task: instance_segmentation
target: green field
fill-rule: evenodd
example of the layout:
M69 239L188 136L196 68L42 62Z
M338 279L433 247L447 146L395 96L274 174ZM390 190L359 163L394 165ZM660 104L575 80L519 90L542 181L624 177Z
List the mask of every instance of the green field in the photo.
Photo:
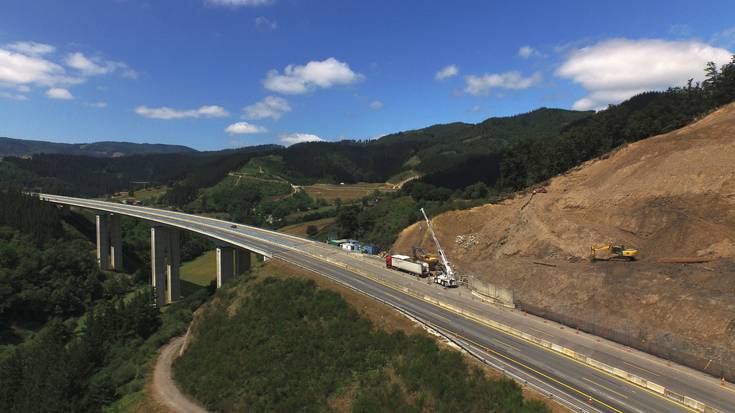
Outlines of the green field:
M216 253L214 249L205 253L194 260L183 263L180 268L180 280L188 282L200 286L205 287L209 285L211 281L215 279L216 275Z
M153 187L144 189L136 190L134 193L134 198L141 201L148 201L152 199L157 198L166 192L167 188L168 187L163 186L159 187Z

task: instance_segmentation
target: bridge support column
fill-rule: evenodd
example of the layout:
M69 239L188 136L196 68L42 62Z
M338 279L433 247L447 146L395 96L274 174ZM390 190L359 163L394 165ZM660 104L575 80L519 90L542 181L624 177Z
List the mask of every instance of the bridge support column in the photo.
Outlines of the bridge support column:
M252 255L251 251L247 250L239 249L235 249L235 275L242 275L250 270L251 266Z
M110 259L111 269L118 271L123 271L122 260L122 238L120 216L118 215L112 215L109 220L110 242Z
M155 302L159 307L177 300L180 296L180 279L179 275L180 257L180 238L179 231L174 229L159 226L151 227L151 282L155 292Z
M119 215L103 213L97 213L96 218L97 262L100 269L122 271L122 243L120 219Z
M97 262L100 269L108 271L110 262L109 258L110 246L109 226L110 216L109 214L96 214L96 231L97 251L96 249Z
M234 277L235 273L234 248L230 246L218 246L216 249L217 288L219 288L225 283Z

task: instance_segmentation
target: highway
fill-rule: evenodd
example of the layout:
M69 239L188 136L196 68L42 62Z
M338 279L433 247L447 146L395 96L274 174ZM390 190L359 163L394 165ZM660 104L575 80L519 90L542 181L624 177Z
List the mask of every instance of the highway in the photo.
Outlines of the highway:
M682 366L676 365L595 337L574 332L542 319L477 301L465 288L447 290L395 271L385 269L380 261L301 238L275 232L219 220L166 210L42 194L41 198L54 203L125 215L194 232L308 269L390 305L447 337L473 355L502 371L507 375L553 398L575 411L600 412L693 412L700 411L604 371L515 335L509 334L477 318L435 304L436 299L525 331L533 331L547 340L592 355L610 365L626 370L711 406L709 411L735 412L735 390L730 386L721 386L718 380Z

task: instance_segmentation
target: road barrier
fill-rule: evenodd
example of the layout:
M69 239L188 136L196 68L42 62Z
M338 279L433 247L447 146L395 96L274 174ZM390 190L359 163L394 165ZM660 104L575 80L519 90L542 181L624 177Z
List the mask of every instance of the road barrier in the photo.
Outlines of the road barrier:
M497 303L506 307L515 308L513 291L509 289L499 287L493 284L479 280L474 277L470 277L469 286L475 296L484 301L488 300L493 303Z
M553 311L548 308L540 307L526 302L522 299L516 299L517 307L531 314L553 321L571 328L575 328L595 336L604 337L609 340L634 349L701 371L715 377L722 377L730 381L735 381L735 352L722 349L712 352L710 357L700 357L689 352L677 349L691 349L698 348L697 343L683 338L676 334L664 331L645 339L637 334L632 329L624 330L606 326L599 322Z

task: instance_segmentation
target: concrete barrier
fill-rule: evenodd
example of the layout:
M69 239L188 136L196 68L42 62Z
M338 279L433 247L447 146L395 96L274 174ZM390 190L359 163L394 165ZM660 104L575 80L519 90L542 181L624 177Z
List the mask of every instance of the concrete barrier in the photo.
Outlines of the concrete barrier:
M511 308L515 308L513 291L509 289L499 287L493 284L472 278L471 277L469 285L473 295L477 296L481 299L488 299L492 302Z

